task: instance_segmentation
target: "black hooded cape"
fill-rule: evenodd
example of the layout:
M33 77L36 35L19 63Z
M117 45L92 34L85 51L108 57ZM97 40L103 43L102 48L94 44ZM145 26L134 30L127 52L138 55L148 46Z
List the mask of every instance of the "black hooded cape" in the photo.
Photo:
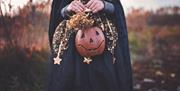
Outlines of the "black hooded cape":
M92 64L87 64L83 63L83 59L76 50L75 45L75 34L73 34L70 38L69 43L69 47L64 53L62 58L63 60L60 65L57 65L53 64L53 59L51 56L49 63L50 68L48 78L47 91L132 91L132 75L130 58L128 42L127 28L126 25L124 13L121 3L117 0L111 0L115 8L115 13L110 16L114 21L118 30L119 39L118 40L117 45L115 49L115 56L117 60L116 61L114 65L112 62L112 56L110 52L106 51L101 55L94 57L92 62L90 63ZM49 39L51 50L52 48L52 40L55 29L62 20L66 19L61 16L61 9L71 2L73 0L53 0L51 13L49 31Z

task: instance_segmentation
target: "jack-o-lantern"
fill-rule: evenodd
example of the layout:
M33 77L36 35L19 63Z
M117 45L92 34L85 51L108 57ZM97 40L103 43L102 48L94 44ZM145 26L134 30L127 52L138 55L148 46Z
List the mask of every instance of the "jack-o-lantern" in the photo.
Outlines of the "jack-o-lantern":
M83 30L78 30L77 34L76 35L75 43L77 50L80 54L81 56L86 57L91 57L93 56L102 54L105 48L105 38L103 33L101 29L102 28L96 27L89 27L91 28L87 28Z

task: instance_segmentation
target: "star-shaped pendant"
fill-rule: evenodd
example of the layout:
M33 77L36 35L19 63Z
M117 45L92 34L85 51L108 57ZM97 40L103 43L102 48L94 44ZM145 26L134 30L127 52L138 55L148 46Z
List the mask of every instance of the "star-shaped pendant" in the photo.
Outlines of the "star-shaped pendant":
M116 60L116 58L113 58L113 64L115 64Z
M57 58L54 58L54 64L60 65L60 64L62 60L63 59L58 58L60 57L55 57Z
M84 61L82 61L88 64L91 64L89 63L93 60L90 58L89 58L84 57Z

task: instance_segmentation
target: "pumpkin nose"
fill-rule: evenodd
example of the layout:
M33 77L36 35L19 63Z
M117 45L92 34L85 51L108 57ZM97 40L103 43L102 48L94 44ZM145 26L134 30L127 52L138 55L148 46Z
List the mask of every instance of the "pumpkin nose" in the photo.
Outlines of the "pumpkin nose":
M93 43L93 41L91 37L90 39L90 43Z

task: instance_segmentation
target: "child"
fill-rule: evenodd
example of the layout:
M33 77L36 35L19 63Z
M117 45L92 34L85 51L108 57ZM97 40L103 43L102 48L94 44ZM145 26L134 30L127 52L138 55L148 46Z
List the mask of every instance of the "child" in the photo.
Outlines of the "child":
M50 91L132 91L132 76L130 59L128 43L127 29L126 26L125 18L122 6L119 0L90 0L86 2L88 3L82 3L81 1L75 0L53 0L52 7L50 22L49 31L49 40L51 49L53 52L53 44L52 44L54 32L55 32L56 28L60 22L66 19L70 19L69 18L73 12L74 13L84 12L85 9L90 9L94 14L99 13L105 13L107 18L111 20L115 25L117 30L118 36L118 40L116 41L116 45L114 49L114 54L107 50L106 50L102 53L104 54L98 55L92 58L93 61L89 64L86 64L82 62L83 58L77 51L75 45L75 33L73 33L70 37L68 42L68 46L67 50L63 53L62 60L61 64L55 63L54 65L53 56L54 58L53 54L52 57L50 61L50 70L48 83L47 90ZM115 62L111 62L114 58L115 56Z

